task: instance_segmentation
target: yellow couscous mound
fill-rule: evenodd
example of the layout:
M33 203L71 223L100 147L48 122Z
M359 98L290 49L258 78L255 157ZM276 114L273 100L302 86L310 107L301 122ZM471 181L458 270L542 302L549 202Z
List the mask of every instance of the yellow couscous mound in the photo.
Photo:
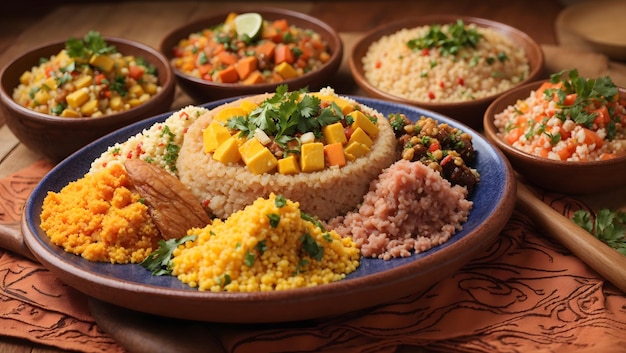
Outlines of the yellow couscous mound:
M350 237L343 238L334 231L327 231L300 211L299 204L272 193L268 198L259 198L252 204L240 211L234 213L224 221L217 220L202 229L196 228L188 230L188 235L197 235L196 240L187 242L174 250L172 262L172 274L185 283L200 290L242 292L279 290L318 285L340 280L359 266L360 252Z
M122 165L115 164L94 174L89 174L82 178L70 183L59 192L49 192L44 200L41 216L41 226L54 244L63 247L65 251L80 255L87 260L114 263L139 263L158 247L159 233L149 215L147 206L141 203L139 195L128 188L132 185Z

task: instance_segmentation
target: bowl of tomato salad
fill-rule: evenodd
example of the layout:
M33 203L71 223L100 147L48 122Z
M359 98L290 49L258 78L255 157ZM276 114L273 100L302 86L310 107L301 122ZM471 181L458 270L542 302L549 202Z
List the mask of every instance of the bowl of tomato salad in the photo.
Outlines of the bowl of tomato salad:
M518 173L531 183L550 191L571 194L585 194L605 191L625 185L626 161L626 90L616 86L609 76L593 78L580 77L576 68L552 74L549 80L537 81L519 87L495 100L487 109L484 116L485 135L502 150Z
M323 87L339 68L343 54L343 44L336 31L324 22L305 14L290 10L274 8L243 9L220 13L186 24L172 31L161 41L160 50L169 60L181 89L199 103L235 96L258 94L275 91L278 85L285 84L291 89L309 88L314 90Z

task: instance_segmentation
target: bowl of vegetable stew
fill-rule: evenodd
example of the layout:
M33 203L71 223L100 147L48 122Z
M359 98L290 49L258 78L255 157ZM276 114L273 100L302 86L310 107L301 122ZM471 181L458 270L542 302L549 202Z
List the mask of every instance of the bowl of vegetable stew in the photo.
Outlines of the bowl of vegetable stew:
M626 160L626 90L615 86L608 77L590 78L577 77L577 71L573 70L569 73L554 73L551 80L536 81L516 88L496 99L487 109L484 116L485 136L503 152L517 172L529 182L546 190L567 194L588 194L607 191L625 186Z
M402 19L374 28L356 42L349 57L349 66L355 81L366 94L372 97L420 107L443 114L477 129L482 129L482 118L485 110L496 97L511 87L539 79L543 73L544 57L540 45L522 31L502 23L480 18L450 14L437 14Z
M170 110L175 91L175 80L167 59L156 50L146 45L127 39L101 36L98 32L91 31L81 38L74 38L42 45L32 49L15 58L4 67L0 74L0 101L9 129L26 147L52 161L58 162L89 143L113 131L130 124Z
M240 8L229 12L217 13L184 25L170 32L161 41L160 50L169 60L180 88L199 104L223 98L272 92L281 84L286 84L290 90L305 88L316 90L323 87L339 68L343 55L343 44L337 32L325 23L311 16L290 10L275 8Z

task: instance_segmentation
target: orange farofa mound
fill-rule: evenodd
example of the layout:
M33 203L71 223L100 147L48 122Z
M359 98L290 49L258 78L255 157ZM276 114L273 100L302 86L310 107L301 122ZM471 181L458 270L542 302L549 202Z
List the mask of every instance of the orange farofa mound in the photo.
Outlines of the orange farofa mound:
M93 261L116 263L139 263L158 247L159 232L150 217L147 206L141 203L139 195L130 190L131 183L122 165L113 165L96 173L87 175L79 180L70 183L57 193L50 191L44 200L41 216L41 226L54 244L63 247L65 251L79 255L88 260Z

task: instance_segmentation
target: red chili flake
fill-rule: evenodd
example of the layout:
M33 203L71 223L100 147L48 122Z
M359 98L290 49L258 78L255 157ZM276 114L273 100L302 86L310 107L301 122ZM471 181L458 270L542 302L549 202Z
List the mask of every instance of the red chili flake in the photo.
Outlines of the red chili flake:
M137 155L141 155L141 154L145 153L145 152L142 147L142 142L141 142L136 146L135 150L136 148Z
M202 201L203 208L204 207L208 207L210 202L210 200L208 199L206 199Z
M425 49L422 49L421 53L424 57L425 56L429 55L429 50L428 48L423 48Z
M133 156L132 151L128 152L128 153L126 157L127 159L131 159Z
M428 97L431 99L435 99L435 94L431 91L428 92Z
M380 61L377 61L375 65L376 70L377 69L381 68L382 64Z
M189 117L190 116L186 113L188 112L181 112L180 117L184 119L188 119Z
M444 81L440 81L439 86L442 88L446 87L445 86L445 82Z
M457 81L459 85L463 86L464 84L464 79L461 77L459 77Z
M188 127L186 127L185 126L184 131L183 133L187 133L188 129Z
M438 141L434 141L429 147L428 150L429 152L433 152L439 149L440 149L440 145Z

